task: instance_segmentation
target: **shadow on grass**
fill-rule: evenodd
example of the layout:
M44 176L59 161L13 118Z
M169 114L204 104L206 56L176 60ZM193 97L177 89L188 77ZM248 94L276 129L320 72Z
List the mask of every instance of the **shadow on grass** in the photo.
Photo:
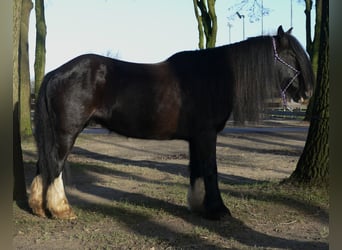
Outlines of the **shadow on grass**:
M299 188L292 187L288 186L283 188L282 185L277 183L271 184L264 182L265 186L264 188L255 188L251 187L246 190L246 186L241 188L232 187L230 188L221 189L221 193L226 193L230 196L237 198L252 199L254 200L280 204L308 215L314 215L323 223L329 224L329 215L327 210L318 205L312 204L315 202L310 202L300 197L305 195L299 195L294 193L302 192L309 193L309 191L304 191ZM278 190L281 189L288 190L288 193L282 193ZM269 185L270 190L266 190Z
M189 212L185 206L181 206L162 199L150 197L142 194L127 192L108 187L99 186L93 183L89 183L78 187L81 192L89 193L109 200L124 204L130 204L130 208L119 205L103 205L75 196L70 197L75 204L79 204L78 208L86 211L99 213L113 218L126 226L135 233L143 236L157 238L166 244L175 247L186 247L216 248L221 246L216 244L207 239L195 234L185 233L173 230L172 228L157 222L155 216L140 211L139 207L144 208L151 209L151 213L161 211L177 217L195 226L207 229L210 232L218 235L227 240L235 240L244 245L250 247L273 248L300 249L328 249L328 244L323 242L291 240L265 234L257 231L244 224L244 222L238 219L230 217L219 221L209 221ZM229 192L229 194L238 198L247 195L253 199L271 202L281 203L285 205L301 209L309 213L317 209L306 203L291 198L274 195L268 195L244 191L236 191L239 184L235 184L236 187L222 192ZM92 170L100 171L102 167L104 172L106 167L86 165L84 166L88 171L81 174L90 175ZM136 181L140 181L149 182L145 179ZM126 174L127 177L131 174ZM88 178L94 178L90 176ZM133 179L137 177L133 176ZM323 216L327 217L327 214Z
M86 149L79 147L74 147L73 154L77 155L91 159L98 160L108 163L125 165L126 166L132 166L141 167L158 170L167 173L181 176L185 178L189 177L188 169L187 165L174 163L161 162L154 160L134 160L117 157L110 156L108 155L90 151ZM232 184L240 184L245 183L252 184L265 182L245 177L234 175L219 173L220 178L227 183ZM95 165L88 165L88 168L91 168L92 171L103 174L111 174L124 177L133 177L137 180L144 181L146 178L139 176L134 176L125 172L123 172Z
M279 149L273 149L263 148L261 147L259 148L247 146L248 145L246 142L246 146L239 145L226 143L219 143L221 142L217 143L217 146L234 149L242 151L252 152L262 154L269 154L287 156L300 156L301 153L303 149L303 147L299 146L292 146L291 148Z
M253 128L239 127L236 127L232 128L227 128L222 131L219 135L224 137L236 134L238 134L240 138L243 138L249 140L254 140L247 135L248 134L253 134L264 135L274 137L276 137L280 139L305 141L308 130L308 127L271 127ZM258 140L255 141L258 142Z
M109 188L105 193L116 192L121 192L124 197L124 203L132 205L134 207L141 207L151 209L157 211L161 210L173 216L176 216L193 225L206 229L212 233L217 234L228 240L235 240L244 245L254 247L297 249L328 249L328 244L320 242L309 242L285 239L265 234L254 230L246 225L240 220L232 217L219 221L208 221L194 214L190 214L185 207L173 204L162 200L149 197L139 194L133 195ZM109 216L123 224L135 233L147 237L156 238L166 244L175 247L183 247L185 245L197 248L206 248L211 249L220 247L209 240L203 238L198 235L176 231L171 228L152 220L152 216L138 211L134 211L134 209L117 206L102 205L96 204L82 200L77 201L77 197L72 197L78 203L83 203L78 208L88 212L102 213L105 216ZM91 188L96 190L96 187Z
M235 175L219 173L219 179L224 183L230 185L242 185L259 184L264 185L265 191L252 189L252 191L247 191L242 189L232 188L225 190L221 190L221 192L227 192L228 194L237 198L242 197L248 197L257 200L271 202L275 202L290 207L294 208L307 214L321 214L322 222L327 223L329 219L328 213L320 207L307 202L299 198L295 198L291 195L281 194L277 191L272 194L267 191L269 181L262 181ZM188 178L188 172L186 167L182 164L155 162L157 161L138 161L109 156L89 151L81 148L77 148L75 153L94 159L99 159L105 162L117 164L130 165L154 169L171 174L180 175L185 178ZM150 180L141 176L96 165L87 165L86 168L96 173L109 174L126 178L132 178L137 181L148 183L150 182ZM174 183L170 183L163 181L153 181L157 184L170 185L174 185ZM302 191L300 189L296 189L293 193Z
M90 151L86 149L79 147L73 147L73 154L89 158L91 159L100 160L104 162L129 166L135 166L148 168L152 169L156 169L162 171L166 173L180 175L184 177L188 177L188 170L186 166L182 164L158 162L154 161L146 160L134 160L117 157L110 156L108 155ZM113 171L106 169L108 168L104 168L100 171Z
M152 219L152 216L145 213L119 206L99 205L95 205L92 203L84 203L84 201L80 201L84 204L76 207L86 212L90 212L113 218L116 221L123 225L124 228L127 228L135 234L152 239L157 239L158 242L161 242L161 245L169 247L169 246L181 248L185 247L189 249L197 248L206 249L217 249L217 245L205 240L200 237L195 237L189 233L184 233L163 225ZM146 201L144 203L130 202L129 200L125 199L124 203L132 205L136 207L142 207L150 209L157 207L161 210L161 205L159 200L149 199L148 200L142 196L139 198ZM176 205L165 204L170 208L167 209L174 209L179 216L181 212L185 213L184 208ZM128 236L128 242L130 236Z
M203 228L228 240L235 240L242 244L250 247L273 248L300 249L328 249L328 244L323 242L290 240L268 235L257 231L249 227L241 220L234 218L226 218L221 221L209 221L191 213L184 207L162 199L158 199L141 194L130 193L112 188L100 186L93 184L98 181L92 173L99 173L133 179L134 181L147 183L152 182L147 178L97 165L82 164L85 171L79 171L82 178L86 183L77 187L80 191L120 203L127 203L133 206L147 208L157 212L162 210L170 215L178 217L194 226ZM99 213L112 218L129 228L135 233L145 237L158 238L165 243L174 247L203 248L216 248L220 245L204 238L199 235L187 233L182 233L158 222L156 218L137 209L128 208L120 205L107 205L99 204L71 195L72 205L76 203L78 208L86 211ZM323 217L325 223L328 219L328 213L319 207L300 200L284 195L274 194L270 194L266 192L253 190L249 191L245 189L239 190L239 185L243 184L260 183L252 179L231 175L224 175L224 183L234 186L220 191L237 198L246 197L257 200L275 203L279 203L302 211L309 214L318 211ZM174 164L152 161L137 161L129 159L123 159L93 152L75 146L74 153L86 157L116 164L130 165L159 170L171 174L181 175L186 178L188 177L187 168L181 164ZM159 184L172 184L174 183L161 182L153 182ZM21 206L25 211L29 208L26 206Z
M268 154L290 156L299 156L303 149L306 138L307 132L307 128L298 127L293 131L283 131L284 128L280 127L281 128L255 128L249 136L248 129L247 130L247 134L244 128L234 128L231 130L241 130L245 132L238 135L239 140L244 141L246 145L238 145L227 142L225 138L229 138L229 136L236 136L236 133L232 132L232 133L227 132L222 134L220 134L217 146L235 149L242 151L253 152L263 154ZM303 143L303 145L295 145L288 140L298 141ZM255 145L256 142L262 146L256 147L251 147L251 145ZM274 146L273 149L269 149L269 147L263 147L263 145ZM281 140L283 139L287 141Z

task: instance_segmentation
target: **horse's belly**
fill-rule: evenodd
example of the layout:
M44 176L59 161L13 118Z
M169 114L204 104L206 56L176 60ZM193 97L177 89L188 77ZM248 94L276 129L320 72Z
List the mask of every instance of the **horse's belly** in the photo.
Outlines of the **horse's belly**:
M154 84L142 87L133 85L119 91L121 95L117 94L111 105L100 108L100 114L104 119L108 128L125 136L148 139L169 139L174 137L177 133L181 103L179 91L175 84Z
M165 140L175 138L177 133L178 121L175 114L169 113L163 113L153 112L149 113L141 112L129 112L125 113L119 112L113 112L111 117L108 119L95 119L102 125L112 131L125 136L130 137L144 139L156 139Z
M116 125L108 127L108 129L121 135L134 138L145 139L153 139L164 140L171 139L175 137L175 131L169 130L165 127L164 128L162 127L158 129L155 126L136 123L137 124L131 124L128 126L120 126Z

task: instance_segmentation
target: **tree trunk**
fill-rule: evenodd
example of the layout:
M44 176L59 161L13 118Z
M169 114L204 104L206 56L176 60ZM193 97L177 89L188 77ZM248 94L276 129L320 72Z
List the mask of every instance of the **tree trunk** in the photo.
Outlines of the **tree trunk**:
M320 46L320 32L321 28L322 6L322 0L316 0L316 6L315 11L316 9L315 27L314 38L313 40L310 54L313 71L316 77L317 77L318 63L319 52Z
M28 44L28 37L29 19L30 13L33 7L33 4L31 0L22 0L21 16L20 33L19 58L19 96L20 128L21 135L25 136L32 135L31 123L30 94L30 76L29 67Z
M218 26L217 25L217 17L215 11L215 4L216 0L193 0L194 6L195 15L198 23L199 37L199 47L200 49L204 49L204 37L205 35L206 43L206 48L211 48L215 47ZM199 9L201 12L201 14L199 14Z
M35 0L36 23L36 37L35 60L34 66L35 78L35 97L39 96L38 95L38 92L45 73L46 48L45 46L46 36L46 25L44 11L44 0Z
M19 201L23 201L27 200L25 179L24 174L24 170L21 145L20 137L19 116L18 108L19 104L19 65L19 59L20 33L21 23L22 1L14 1L13 8L13 169L14 181L13 196L13 200Z
M311 30L311 13L313 1L311 0L305 0L305 8L304 12L306 17L305 22L306 20L305 28L306 26L306 49L309 55L311 56L312 47Z
M290 177L290 182L297 182L312 185L328 185L329 173L328 164L329 166L329 147L328 143L329 123L329 7L328 0L322 0L320 40L317 80L314 96L314 103L310 126L306 143L302 154L295 170Z
M322 1L320 0L316 0L316 6L315 11L316 9L315 27L314 38L312 42L311 37L311 16L312 0L306 0L306 7L305 11L306 17L306 35L307 51L311 59L311 62L313 70L315 77L317 80L318 60L320 41L321 18ZM304 120L309 121L310 121L312 113L314 102L314 97L312 97L309 102Z

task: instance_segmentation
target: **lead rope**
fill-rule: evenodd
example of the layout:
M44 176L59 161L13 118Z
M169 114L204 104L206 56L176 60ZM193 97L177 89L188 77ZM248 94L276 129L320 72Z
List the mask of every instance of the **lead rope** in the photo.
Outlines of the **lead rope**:
M292 66L284 61L283 59L279 57L276 46L276 42L274 37L272 37L272 42L274 51L275 61L277 61L277 60L295 72L295 74L283 90L280 87L280 93L284 109L289 109L287 110L294 111L287 105L286 92L289 87L290 87L293 82L298 76L301 73L297 69Z

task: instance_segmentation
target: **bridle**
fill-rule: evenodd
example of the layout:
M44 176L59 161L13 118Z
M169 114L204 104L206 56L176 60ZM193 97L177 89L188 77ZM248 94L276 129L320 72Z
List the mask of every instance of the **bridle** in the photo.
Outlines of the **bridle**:
M286 97L286 92L287 90L298 76L300 73L301 72L286 62L281 58L280 57L277 51L276 42L274 37L272 37L272 41L274 53L275 61L279 60L278 61L286 66L296 73L294 75L291 79L284 89L283 90L280 86L280 93L282 101L284 108L288 109L292 112L291 108L288 107Z

